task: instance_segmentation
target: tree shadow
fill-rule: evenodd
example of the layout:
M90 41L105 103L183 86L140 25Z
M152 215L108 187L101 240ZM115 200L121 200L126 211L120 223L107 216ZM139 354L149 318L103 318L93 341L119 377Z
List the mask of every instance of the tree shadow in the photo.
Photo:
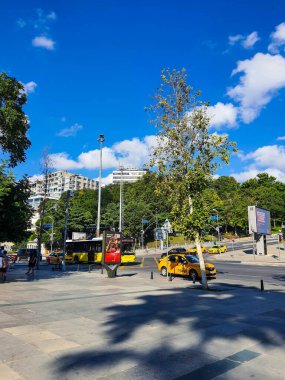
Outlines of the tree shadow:
M61 355L55 364L55 371L58 376L68 375L70 371L101 371L108 365L120 367L125 362L133 362L133 369L128 370L128 378L144 378L171 379L195 370L207 363L218 361L219 354L214 344L222 345L225 355L238 352L238 348L234 343L246 339L252 342L252 349L259 344L264 347L275 348L285 344L285 311L279 308L283 301L284 293L276 290L261 293L257 288L240 285L229 286L225 283L214 284L209 292L201 290L200 286L183 288L174 288L168 287L158 290L153 294L137 295L130 303L114 304L103 309L103 313L109 316L101 327L105 332L106 346L101 349L89 349ZM148 376L140 377L136 369L141 368L148 371ZM184 349L179 348L179 342L184 343ZM196 361L188 360L194 356ZM207 379L213 378L208 375Z

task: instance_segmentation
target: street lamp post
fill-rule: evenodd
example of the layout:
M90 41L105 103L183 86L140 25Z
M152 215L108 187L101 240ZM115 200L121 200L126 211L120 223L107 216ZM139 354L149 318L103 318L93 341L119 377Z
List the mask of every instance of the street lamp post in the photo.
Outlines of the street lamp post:
M54 232L53 234L54 228L54 219L52 215L46 215L46 218L50 218L52 221L52 230L50 240L50 253L52 253L53 244L53 240Z
M218 239L218 244L220 244L220 231L219 220L218 211L215 209L211 210L215 212L216 212L217 221L217 225Z
M66 247L67 233L68 225L69 207L69 199L71 195L71 191L69 190L67 190L66 201L65 219L64 233L63 250L62 267L62 271L65 271L65 261Z
M105 139L103 134L100 134L97 140L100 144L100 161L99 180L98 199L98 204L97 221L96 236L99 237L100 235L100 222L101 204L101 191L102 173L102 146Z

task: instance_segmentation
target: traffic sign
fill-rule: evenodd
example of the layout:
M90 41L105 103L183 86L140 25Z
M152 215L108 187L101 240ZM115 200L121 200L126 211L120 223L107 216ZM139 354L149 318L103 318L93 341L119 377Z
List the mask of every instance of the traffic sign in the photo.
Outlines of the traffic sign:
M168 219L166 219L164 223L163 227L168 233L172 233L173 231L173 230L170 223Z
M53 227L53 225L51 224L47 224L43 226L43 228L48 229L54 228Z
M166 239L166 232L164 228L156 228L155 231L155 240L162 240Z

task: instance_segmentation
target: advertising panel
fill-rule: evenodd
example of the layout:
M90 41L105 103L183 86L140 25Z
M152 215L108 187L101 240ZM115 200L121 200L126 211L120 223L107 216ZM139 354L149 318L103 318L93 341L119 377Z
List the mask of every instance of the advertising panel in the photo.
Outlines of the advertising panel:
M86 240L86 233L78 232L72 232L72 240Z
M270 235L271 233L271 226L270 213L268 210L259 208L256 207L256 219L257 233L259 234L263 234Z
M265 209L254 206L248 206L249 233L255 233L259 234L270 235L271 233L271 226L270 211L269 211Z
M121 263L121 233L116 233L112 232L104 231L104 242L103 259L103 263L108 265L119 264Z

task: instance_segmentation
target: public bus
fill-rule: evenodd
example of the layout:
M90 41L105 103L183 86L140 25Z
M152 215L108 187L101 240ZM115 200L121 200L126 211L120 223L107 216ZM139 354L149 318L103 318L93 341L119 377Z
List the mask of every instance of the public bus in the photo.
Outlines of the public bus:
M92 263L96 263L100 264L102 262L103 238L99 237L91 240L66 240L66 249L65 260L66 264ZM134 248L134 240L130 238L122 238L121 243L121 262L126 263L135 262L136 258Z

